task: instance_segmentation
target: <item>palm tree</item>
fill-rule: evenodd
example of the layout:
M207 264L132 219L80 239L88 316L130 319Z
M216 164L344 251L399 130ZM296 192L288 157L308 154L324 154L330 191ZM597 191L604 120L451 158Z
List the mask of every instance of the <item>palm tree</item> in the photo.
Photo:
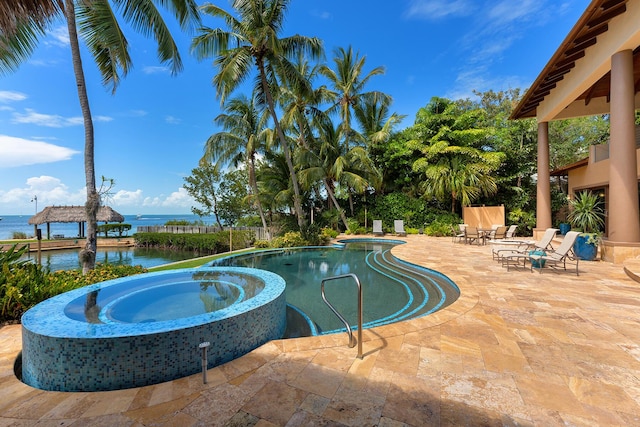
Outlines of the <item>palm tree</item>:
M94 267L97 242L97 212L100 205L100 197L96 189L93 124L80 51L78 31L86 43L102 76L102 83L115 93L121 77L126 75L132 66L128 42L117 20L114 10L108 1L76 2L72 0L56 1L16 0L14 6L17 10L19 5L25 5L22 12L16 16L15 30L3 31L0 35L0 71L6 72L14 70L29 57L37 45L38 39L46 34L46 26L61 15L66 22L69 35L73 67L84 124L85 136L84 162L87 198L85 206L87 217L87 238L85 247L80 254L84 273ZM143 34L153 34L158 46L158 56L162 63L168 63L174 75L182 69L182 62L176 45L160 12L153 3L143 0L115 1L116 10L121 12L124 19L130 26ZM170 0L162 3L178 21L184 30L199 22L199 14L195 0ZM0 10L8 10L5 4Z
M365 86L373 76L384 74L384 67L375 68L363 76L363 69L366 61L366 57L362 57L350 47L346 49L340 47L336 50L334 59L335 71L325 64L319 71L328 79L334 90L332 94L333 106L329 109L329 113L338 112L341 121L344 149L346 153L350 150L352 142L365 140L353 128L352 119L354 109L365 99L369 98L374 102L380 100L389 101L389 96L377 91L364 91ZM351 192L349 192L350 209L352 214L354 210Z
M213 120L225 130L209 137L205 145L205 154L203 158L216 163L216 168L229 164L236 166L241 162L246 164L248 172L249 186L251 190L252 202L256 205L264 230L269 235L266 220L259 196L259 192L256 179L256 155L264 152L264 147L271 130L266 128L266 115L259 112L254 98L249 99L242 95L228 101L224 107L225 113L219 115Z
M431 145L425 152L425 157L418 160L413 164L413 171L425 173L426 180L422 182L421 186L425 196L432 196L444 201L448 198L451 202L451 212L455 213L456 202L460 200L461 206L468 206L481 195L489 196L497 192L497 183L492 174L500 165L504 159L503 153L497 152L485 152L471 147L451 146L442 140Z
M364 192L371 182L377 178L376 170L371 161L365 148L360 146L354 146L348 151L344 151L345 147L341 142L343 139L341 126L335 127L330 119L326 115L323 119L319 118L316 122L318 127L318 135L316 140L317 148L300 150L299 162L303 167L299 174L302 182L308 187L317 182L322 182L331 202L338 211L345 228L349 226L344 211L340 206L335 195L336 184L348 189L354 188L357 192Z
M258 74L254 91L260 104L265 105L271 115L278 140L283 150L294 192L294 207L300 230L304 227L304 222L299 186L292 158L292 152L278 118L274 97L279 85L288 82L294 86L306 84L291 64L290 58L302 51L313 59L319 58L322 53L322 43L319 39L296 35L283 38L278 37L283 27L286 10L290 0L234 0L232 6L238 12L238 18L217 6L210 4L203 5L202 10L209 15L223 19L230 30L206 28L201 29L201 34L193 40L192 49L199 59L216 56L214 63L219 69L214 79L217 95L223 104L232 91L247 79L255 64Z
M260 196L267 198L269 205L269 209L271 213L283 209L288 209L291 207L293 196L287 163L282 153L267 151L265 155L265 160L259 164L256 172L258 184L260 189Z

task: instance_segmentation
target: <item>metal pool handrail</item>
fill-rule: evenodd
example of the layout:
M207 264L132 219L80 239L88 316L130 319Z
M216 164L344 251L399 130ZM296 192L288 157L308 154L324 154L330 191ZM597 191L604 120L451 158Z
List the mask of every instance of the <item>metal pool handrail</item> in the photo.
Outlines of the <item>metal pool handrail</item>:
M358 336L357 340L358 348L358 358L363 359L362 344L363 314L362 302L363 298L362 287L358 277L352 273L329 277L322 280L321 285L321 294L324 301L333 312L343 323L346 327L349 338L349 347L352 348L356 345L356 341L353 335L351 327L345 319L334 307L327 299L325 293L325 282L350 277L354 280L358 288Z

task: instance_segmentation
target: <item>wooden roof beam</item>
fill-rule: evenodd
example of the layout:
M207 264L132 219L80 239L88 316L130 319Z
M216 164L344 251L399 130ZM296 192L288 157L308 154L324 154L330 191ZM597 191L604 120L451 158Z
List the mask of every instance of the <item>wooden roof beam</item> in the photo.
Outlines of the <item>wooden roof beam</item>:
M590 28L608 21L619 15L624 13L626 10L626 0L624 3L613 6L605 10L605 12L601 14L591 21L588 22L587 25Z
M575 44L572 48L568 49L565 53L565 55L569 56L573 54L578 52L583 51L587 48L596 44L597 40L595 36L592 38L587 40L579 44Z
M564 59L556 63L556 66L561 67L565 65L567 65L574 62L579 59L585 56L585 52L582 50L570 56L568 56Z
M575 39L574 44L579 44L587 40L602 34L608 31L608 21L598 26L594 27L589 30L585 32L580 36Z

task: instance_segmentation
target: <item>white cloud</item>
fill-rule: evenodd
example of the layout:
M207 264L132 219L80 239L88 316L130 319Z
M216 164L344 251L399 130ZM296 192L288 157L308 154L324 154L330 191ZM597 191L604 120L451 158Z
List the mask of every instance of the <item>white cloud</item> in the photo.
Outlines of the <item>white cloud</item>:
M20 92L10 91L0 91L0 102L5 103L17 101L21 101L27 99L27 95Z
M487 18L492 26L499 25L507 25L520 20L527 20L532 18L537 19L539 10L544 7L544 3L539 0L522 0L518 2L517 7L514 7L514 4L512 0L504 0L494 5L489 10Z
M57 46L60 47L64 47L68 46L70 42L69 39L68 30L66 26L61 26L53 29L48 33L49 37L43 42L47 45Z
M189 208L195 204L194 201L184 188L180 188L166 197L163 195L155 197L146 197L142 204L144 207L165 208L175 208L172 212L176 212L176 208Z
M164 66L145 66L142 71L146 74L168 73L170 73L170 69L168 67Z
M168 115L170 116L166 116L165 119L166 123L171 124L179 124L181 123L181 119Z
M451 16L467 16L474 12L474 2L467 0L412 0L408 8L405 13L405 17L412 18L414 17L431 20L436 20Z
M5 191L0 190L0 205L3 209L3 211L8 212L16 206L26 206L27 203L35 203L37 197L38 209L41 210L44 206L57 205L82 205L86 199L86 193L84 188L76 191L70 191L68 187L57 178L45 175L38 177L32 177L27 179L26 186L21 188L16 188ZM5 204L10 209L4 209Z
M167 207L189 207L193 205L194 201L193 199L184 188L179 188L178 191L173 192L163 201L162 206Z
M82 116L66 117L54 114L47 114L39 113L32 109L25 109L25 113L14 112L11 122L15 124L33 124L39 126L58 128L74 126L78 126L83 124L83 120ZM108 122L114 119L110 117L106 116L94 116L92 120L99 122Z
M111 201L114 206L138 206L142 203L143 199L143 191L139 189L134 191L122 190L117 191L111 198Z
M332 17L331 12L316 10L315 9L311 11L311 15L319 18L325 20L331 19Z
M6 168L45 163L50 163L68 160L74 155L80 152L68 148L40 141L36 141L4 135L0 135L0 168Z

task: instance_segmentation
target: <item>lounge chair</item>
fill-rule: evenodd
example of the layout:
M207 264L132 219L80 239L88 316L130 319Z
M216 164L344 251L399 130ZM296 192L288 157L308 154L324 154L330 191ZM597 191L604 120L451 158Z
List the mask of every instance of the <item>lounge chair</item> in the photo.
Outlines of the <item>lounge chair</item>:
M558 229L553 228L546 229L544 234L540 241L530 244L526 242L521 246L515 249L499 249L495 251L494 258L502 262L503 266L506 265L508 270L510 265L518 265L521 260L525 264L531 250L539 250L543 251L548 250L553 250L552 242L558 230Z
M554 268L558 265L562 265L565 271L567 270L566 265L568 261L575 261L576 271L576 275L579 275L578 267L579 259L572 250L577 237L581 233L577 231L569 231L566 234L561 244L557 249L543 255L542 252L539 254L529 254L529 260L531 264L531 269L533 270L535 262L538 266L538 269L541 274L544 268L549 267Z
M403 220L394 220L394 230L396 235L401 236L406 236L406 232L404 228L404 224Z
M382 220L373 220L373 234L376 235L383 236L384 234L384 232L382 228Z
M512 225L508 228L505 239L510 239L514 237L517 229L517 225Z

